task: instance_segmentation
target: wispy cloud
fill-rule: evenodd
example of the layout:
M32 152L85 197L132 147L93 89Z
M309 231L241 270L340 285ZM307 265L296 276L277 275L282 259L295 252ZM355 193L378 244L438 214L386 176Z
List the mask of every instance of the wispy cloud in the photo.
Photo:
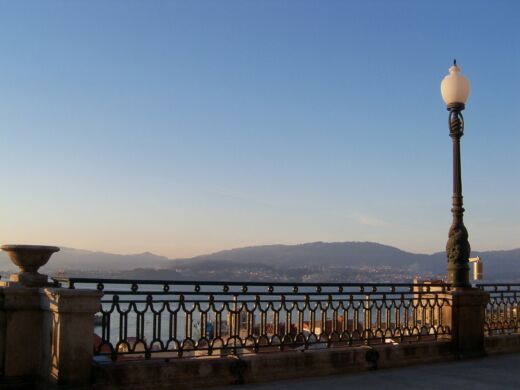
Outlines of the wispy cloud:
M376 217L372 216L362 213L358 212L354 212L352 215L354 220L358 221L357 222L367 226L376 227L383 227L391 225L388 222Z

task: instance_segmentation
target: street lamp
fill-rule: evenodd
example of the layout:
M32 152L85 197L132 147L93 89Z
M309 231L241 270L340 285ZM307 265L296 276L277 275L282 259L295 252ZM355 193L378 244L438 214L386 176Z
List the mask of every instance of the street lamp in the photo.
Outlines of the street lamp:
M470 87L470 83L461 73L454 59L454 64L449 70L449 75L445 76L441 84L441 93L449 112L449 122L450 136L453 142L453 184L452 211L453 219L452 224L449 230L449 238L446 246L446 250L448 261L448 283L455 287L470 287L469 278L469 258L471 249L468 240L468 233L463 221L463 216L464 210L463 205L461 171L460 144L460 139L463 135L464 131L464 119L462 115L462 111L465 107L465 103L469 95Z

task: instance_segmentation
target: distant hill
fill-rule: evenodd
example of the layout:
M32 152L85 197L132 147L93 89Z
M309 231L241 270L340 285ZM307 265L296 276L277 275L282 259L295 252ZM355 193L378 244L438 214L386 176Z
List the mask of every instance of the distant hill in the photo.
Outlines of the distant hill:
M48 264L41 268L43 272L53 272L63 270L87 270L110 271L121 271L130 270L142 267L153 268L166 268L172 261L166 257L160 256L147 252L139 254L123 255L77 249L62 247L60 251L54 254ZM11 262L5 252L1 252L0 257L0 270L13 270L17 269Z
M62 248L41 271L50 273L60 271L88 271L92 273L108 272L119 276L149 278L190 278L211 279L232 277L250 279L259 279L282 275L288 275L296 281L299 276L306 277L306 273L338 268L361 269L368 267L389 267L396 270L405 270L410 274L424 275L429 274L445 275L446 269L446 256L443 251L431 255L410 253L394 247L371 242L343 242L335 243L315 242L296 245L266 245L232 249L186 259L170 259L147 252L141 254L121 255L66 248ZM482 256L486 280L520 281L520 247L519 249L499 251L472 252L472 256ZM14 270L15 268L3 252L0 256L0 270ZM322 272L320 277L326 279L333 277L333 272ZM261 275L255 270L262 270Z
M255 246L221 251L211 254L199 256L188 259L177 260L174 264L193 265L200 263L208 264L212 261L224 261L242 264L257 263L283 268L295 268L305 266L349 266L353 267L374 266L387 266L397 268L406 268L414 271L418 274L432 273L437 275L446 273L447 260L445 252L439 252L429 255L406 252L394 247L371 242L343 242L335 243L315 242L296 245L275 245ZM496 251L473 251L472 256L479 256L483 259L485 278L491 280L516 280L520 278L520 247L519 249Z
M221 251L213 254L198 256L189 259L177 260L175 264L191 264L195 262L220 261L226 261L244 264L259 263L271 266L282 267L321 266L381 266L385 265L395 267L413 267L420 268L422 264L426 262L429 257L428 255L409 253L394 247L370 242L347 242L335 243L316 242L296 245L275 245L255 246Z

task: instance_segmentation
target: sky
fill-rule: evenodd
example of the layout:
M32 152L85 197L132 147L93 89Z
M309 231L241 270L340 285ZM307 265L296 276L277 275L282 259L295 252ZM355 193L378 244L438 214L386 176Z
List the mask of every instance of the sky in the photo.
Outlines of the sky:
M451 219L452 152L447 123L448 114L440 95L440 83L455 57L472 86L465 112L465 134L462 140L462 166L465 220L473 250L518 249L520 233L520 1L477 1L165 1L49 1L0 1L0 243L55 245L120 253L150 252L174 258L192 256L237 247L266 244L293 244L317 241L373 241L424 254L444 250Z

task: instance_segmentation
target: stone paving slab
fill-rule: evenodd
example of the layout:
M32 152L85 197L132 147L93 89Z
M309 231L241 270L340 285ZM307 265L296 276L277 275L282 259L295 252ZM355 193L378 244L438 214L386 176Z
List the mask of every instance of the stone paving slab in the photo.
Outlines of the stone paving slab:
M343 375L313 378L304 378L297 380L281 381L277 382L212 388L214 390L234 389L239 390L317 390L370 389L415 389L454 389L458 390L511 389L520 390L520 354L510 354L484 358L416 366Z

